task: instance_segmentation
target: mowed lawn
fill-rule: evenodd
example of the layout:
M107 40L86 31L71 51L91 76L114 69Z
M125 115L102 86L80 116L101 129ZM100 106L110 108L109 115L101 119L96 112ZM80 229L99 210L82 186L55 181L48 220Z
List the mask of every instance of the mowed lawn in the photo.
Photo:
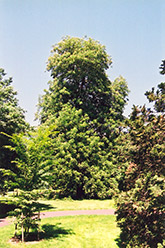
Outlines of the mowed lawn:
M88 200L74 200L66 198L67 199L59 200L61 199L53 200L40 200L40 202L44 204L48 204L50 207L50 209L46 209L46 211L55 211L72 210L86 210L103 209L114 209L115 207L115 205L114 200L92 200L94 199Z
M14 244L8 241L13 236L14 230L14 225L11 225L0 228L0 248L22 248L26 247L31 248L114 248L118 247L115 240L119 237L120 230L116 225L115 216L94 216L90 216L73 216L50 218L44 219L41 221L41 225L43 232L42 236L42 240L38 242L29 242L25 244L20 243Z

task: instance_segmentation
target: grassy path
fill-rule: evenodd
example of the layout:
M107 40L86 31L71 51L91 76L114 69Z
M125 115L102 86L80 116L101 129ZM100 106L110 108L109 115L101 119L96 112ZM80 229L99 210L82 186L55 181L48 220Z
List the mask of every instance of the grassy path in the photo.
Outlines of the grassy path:
M41 218L55 217L66 216L84 215L114 215L114 209L103 209L99 210L100 209L96 210L79 210L61 211L49 212L45 212L41 213Z
M84 215L113 215L115 207L114 200L92 200L94 199L88 200L74 200L66 198L66 199L46 200L42 200L38 201L48 206L42 214L41 217L43 218L52 217L63 216ZM6 226L6 225L10 224L10 220L7 218L2 218L4 219L0 219L0 227Z

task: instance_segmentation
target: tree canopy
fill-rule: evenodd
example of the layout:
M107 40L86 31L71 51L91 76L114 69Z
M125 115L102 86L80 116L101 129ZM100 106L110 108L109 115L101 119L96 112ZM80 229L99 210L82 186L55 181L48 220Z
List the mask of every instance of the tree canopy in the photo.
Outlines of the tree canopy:
M43 102L39 105L42 109L40 116L42 122L48 118L49 114L55 114L60 111L63 105L64 104L69 102L73 107L80 108L86 113L93 119L105 112L109 106L109 100L111 96L110 86L110 82L107 77L105 70L109 68L109 66L112 62L110 58L107 54L104 46L103 46L98 42L91 39L85 40L87 39L73 38L67 37L53 47L52 54L49 58L47 68L50 71L54 81L49 83L49 91L47 91L43 98Z
M92 39L84 39L67 37L53 47L52 53L48 60L47 68L51 73L53 81L49 82L49 88L42 97L39 104L40 112L39 116L41 123L46 121L51 115L55 115L60 111L64 104L69 103L77 109L82 109L84 114L88 114L90 120L97 119L102 125L109 113L115 111L122 116L124 105L127 100L128 91L127 84L123 78L120 78L112 84L108 78L106 71L108 69L112 62L106 51L105 47L98 42Z
M165 60L162 60L162 64L161 64L160 69L161 71L160 72L163 76L165 73Z

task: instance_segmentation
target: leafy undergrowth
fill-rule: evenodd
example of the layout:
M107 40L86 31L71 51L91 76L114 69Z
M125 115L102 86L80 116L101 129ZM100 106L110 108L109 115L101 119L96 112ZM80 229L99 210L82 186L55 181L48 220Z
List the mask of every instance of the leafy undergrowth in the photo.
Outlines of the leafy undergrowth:
M37 236L30 236L36 240L24 243L18 242L12 242L11 240L14 230L13 224L5 227L0 228L0 248L26 248L24 247L32 248L55 248L76 248L111 248L109 247L117 248L118 246L116 242L119 236L120 230L116 227L115 216L77 216L73 217L70 216L66 217L60 217L43 219L41 223L40 241L37 241Z

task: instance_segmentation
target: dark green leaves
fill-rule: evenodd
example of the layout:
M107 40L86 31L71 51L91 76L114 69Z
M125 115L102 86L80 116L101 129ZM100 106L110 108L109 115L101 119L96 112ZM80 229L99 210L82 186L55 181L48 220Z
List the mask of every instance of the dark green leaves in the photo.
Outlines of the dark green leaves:
M144 106L140 108L134 106L130 119L128 123L129 127L127 136L130 140L130 145L126 157L129 164L125 174L125 188L124 192L121 192L117 201L117 221L122 231L121 234L121 240L124 247L149 247L153 248L158 247L158 243L163 245L164 225L163 223L164 201L164 151L165 153L164 138L165 126L163 108L158 108L157 102L163 102L164 97L162 89L159 84L159 89L156 95L154 94L154 90L146 93L149 99L155 103L155 108L156 112L150 109L149 110Z

